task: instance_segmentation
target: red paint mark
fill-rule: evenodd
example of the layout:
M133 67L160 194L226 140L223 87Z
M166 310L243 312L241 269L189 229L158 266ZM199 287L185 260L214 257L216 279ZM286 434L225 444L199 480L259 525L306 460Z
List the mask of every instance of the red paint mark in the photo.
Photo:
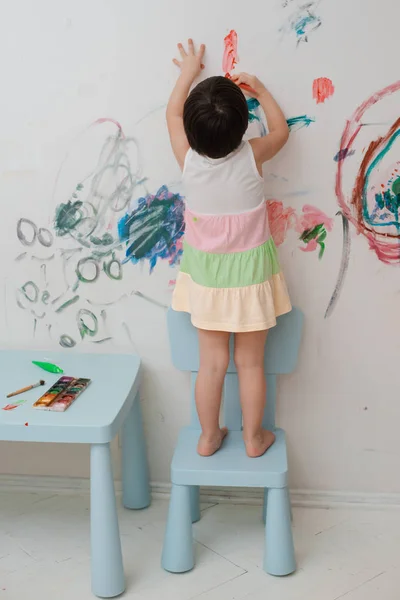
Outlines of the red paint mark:
M238 61L237 50L237 35L236 31L231 30L228 35L224 39L224 50L222 64L222 69L224 73L230 73L234 68Z
M270 200L267 203L268 216L271 234L276 245L279 246L284 242L288 230L295 225L296 219L296 214L294 209L290 207L284 208L282 201Z
M317 104L324 103L326 99L333 95L335 89L333 84L331 80L327 78L321 77L323 78L318 78L314 80L313 85L313 98L316 100Z
M236 31L232 30L228 34L224 39L224 51L222 63L222 69L225 74L225 78L232 79L230 71L232 71L239 60L237 55L238 37ZM256 91L250 86L244 83L243 83L238 86L256 97Z
M29 425L27 421L24 425L27 427Z
M333 228L334 221L318 208L311 205L305 205L303 206L301 215L297 215L295 209L289 207L285 208L282 202L274 200L267 201L268 216L271 234L276 246L280 246L285 240L288 231L291 229L297 232L306 245L300 249L305 252L311 252L316 250L320 245L320 258L322 257L325 247L322 243L326 236L326 231L330 232ZM321 230L315 232L315 238L303 240L302 236L306 233L309 234L319 226L324 226L325 230ZM324 239L319 239L323 232L324 231Z
M13 404L8 404L2 408L4 409L2 410L6 410L6 411L15 409L19 405Z
M336 176L335 191L339 205L345 217L355 226L356 230L367 238L370 247L382 262L389 264L399 262L399 245L398 236L386 233L381 234L365 224L362 213L362 199L360 192L362 188L361 179L364 180L369 160L377 149L389 139L397 124L392 127L387 136L371 143L361 165L355 184L351 198L347 198L346 194L343 189L343 173L344 163L339 161ZM346 123L340 142L340 149L346 148L350 150L362 126L360 122L366 111L382 99L400 90L400 80L374 94L361 104Z
M328 232L332 231L334 222L332 218L328 217L324 212L317 208L311 205L304 205L302 209L302 215L297 218L297 222L295 228L296 231L301 234L305 231L310 230L321 224L325 226L325 227Z
M307 242L306 246L299 248L304 252L311 252L317 250L318 246L317 238L316 240L315 238Z
M120 123L119 122L112 118L99 118L93 123L94 125L98 124L111 123L115 125L119 130L122 138L125 139L125 135L122 129L122 127Z
M169 280L168 286L170 286L171 287L176 285L176 279L172 280Z

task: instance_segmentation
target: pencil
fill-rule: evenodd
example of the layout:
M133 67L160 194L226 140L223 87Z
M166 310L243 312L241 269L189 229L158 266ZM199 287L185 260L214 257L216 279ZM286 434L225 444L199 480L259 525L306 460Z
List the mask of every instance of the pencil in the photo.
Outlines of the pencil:
M40 380L39 382L26 387L20 389L14 392L7 395L6 397L9 398L20 394L45 384L45 382L44 380Z

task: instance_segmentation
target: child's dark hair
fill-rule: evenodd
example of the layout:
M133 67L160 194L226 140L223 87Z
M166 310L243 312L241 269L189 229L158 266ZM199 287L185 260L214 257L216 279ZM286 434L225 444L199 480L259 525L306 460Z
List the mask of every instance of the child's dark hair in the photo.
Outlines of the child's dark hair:
M198 84L191 92L185 102L183 117L185 132L191 148L200 154L212 158L223 158L239 147L248 125L248 107L244 95L238 86L227 78L220 76L215 76L207 79Z

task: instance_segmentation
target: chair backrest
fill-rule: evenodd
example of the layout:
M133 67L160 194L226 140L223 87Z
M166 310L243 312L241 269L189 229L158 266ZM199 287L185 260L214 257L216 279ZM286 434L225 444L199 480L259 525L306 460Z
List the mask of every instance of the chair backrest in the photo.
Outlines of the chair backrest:
M276 375L293 372L297 363L303 323L303 314L299 309L293 308L291 312L277 318L277 325L269 331L265 355L265 369L267 381L267 403L263 423L264 427L271 429L275 427L276 388ZM179 370L191 372L191 425L196 428L200 428L195 405L194 392L196 379L199 366L199 351L197 331L192 325L189 314L169 309L167 317L171 350L173 363ZM239 399L239 390L237 373L233 360L233 335L231 341L231 358L225 381L223 399L224 423L230 430L240 430L242 426L242 417Z

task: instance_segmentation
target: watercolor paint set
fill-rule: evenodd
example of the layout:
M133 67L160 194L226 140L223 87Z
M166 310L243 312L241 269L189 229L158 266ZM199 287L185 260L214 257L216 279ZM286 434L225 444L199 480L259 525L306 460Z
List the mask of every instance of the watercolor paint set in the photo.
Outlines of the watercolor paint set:
M88 379L63 376L44 394L34 403L33 408L58 412L64 412L88 386L92 380Z

